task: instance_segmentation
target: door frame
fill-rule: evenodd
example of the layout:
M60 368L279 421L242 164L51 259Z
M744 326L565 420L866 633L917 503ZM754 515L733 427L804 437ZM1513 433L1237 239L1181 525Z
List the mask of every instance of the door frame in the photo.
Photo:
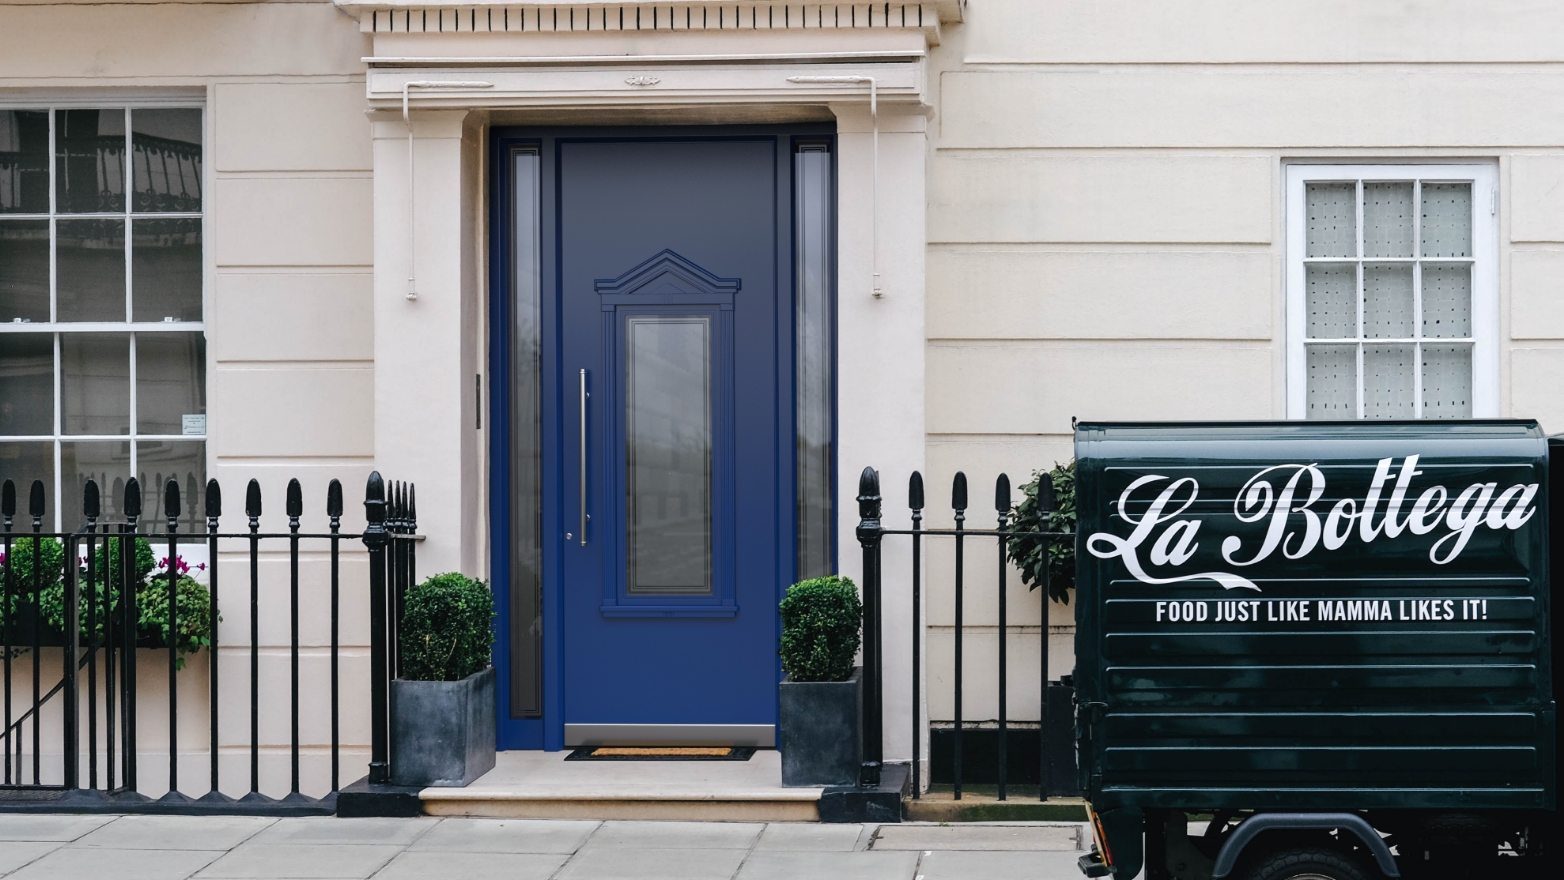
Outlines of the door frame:
M495 595L498 748L559 750L564 747L563 586L559 573L564 483L562 469L548 464L564 460L564 416L570 409L562 386L558 218L561 207L557 145L560 141L598 140L647 141L774 138L784 154L777 163L777 267L778 356L787 362L777 368L778 428L776 438L779 456L777 504L778 545L776 602L797 578L797 544L797 456L791 453L796 435L796 209L793 156L800 143L827 143L831 152L830 207L832 249L830 279L832 337L837 340L837 278L835 253L839 157L835 122L784 125L491 127L488 137L490 178L484 190L489 202L489 354L488 358L490 570ZM512 313L510 249L513 147L539 145L540 195L542 454L542 489L545 513L542 520L542 714L536 718L510 718L510 591L512 552L511 417L511 371ZM833 346L830 365L833 453L836 449L837 353ZM831 466L831 498L838 498L835 454ZM833 544L833 571L839 549Z

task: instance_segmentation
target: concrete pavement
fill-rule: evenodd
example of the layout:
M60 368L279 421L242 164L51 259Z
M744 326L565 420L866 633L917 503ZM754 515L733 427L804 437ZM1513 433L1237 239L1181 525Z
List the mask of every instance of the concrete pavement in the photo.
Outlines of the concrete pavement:
M0 815L0 875L10 880L178 880L212 878L268 880L444 880L792 880L1077 880L1075 860L1090 840L1085 826L1075 823L848 825L444 818L382 819L18 815Z

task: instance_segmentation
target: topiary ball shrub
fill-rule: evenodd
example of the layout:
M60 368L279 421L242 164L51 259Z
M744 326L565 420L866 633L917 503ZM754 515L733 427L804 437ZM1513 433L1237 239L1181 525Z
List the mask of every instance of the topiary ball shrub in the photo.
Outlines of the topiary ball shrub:
M839 576L827 576L804 581L790 587L780 606L782 625L780 652L783 669L796 682L838 682L847 680L852 672L854 659L859 647L863 612L857 588L851 579Z
M490 666L494 632L493 625L495 614L493 597L486 584L458 573L444 573L429 578L406 592L399 637L402 660L401 677L409 680L432 681L459 681Z

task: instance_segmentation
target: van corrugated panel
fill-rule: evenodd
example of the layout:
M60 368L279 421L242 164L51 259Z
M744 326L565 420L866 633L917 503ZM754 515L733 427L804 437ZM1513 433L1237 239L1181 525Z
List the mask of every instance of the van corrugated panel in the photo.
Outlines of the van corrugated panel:
M1469 807L1550 808L1554 805L1554 742L1548 588L1548 440L1534 422L1083 424L1077 430L1079 538L1076 684L1080 710L1083 784L1099 807L1272 808Z

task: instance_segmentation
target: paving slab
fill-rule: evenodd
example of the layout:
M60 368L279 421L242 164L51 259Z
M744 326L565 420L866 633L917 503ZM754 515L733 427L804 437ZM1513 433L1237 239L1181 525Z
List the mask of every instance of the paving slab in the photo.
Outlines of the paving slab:
M1080 826L1070 825L883 825L879 827L870 846L871 850L975 851L1078 851L1080 844Z
M8 880L124 880L184 880L217 858L221 853L210 851L164 850L131 850L100 847L67 847L57 849L8 876Z
M500 852L409 852L398 856L375 876L374 880L478 880L550 880L570 856L566 854L551 854Z
M603 823L587 840L585 850L616 848L653 849L735 849L746 850L753 846L765 826L749 823L608 821Z
M125 849L230 850L276 822L277 818L226 816L143 816L124 816L87 834L76 841L74 846L98 846Z
M433 851L489 853L574 853L600 825L595 821L448 818L418 838L411 848L413 852Z
M433 818L340 818L329 816L283 818L253 837L250 843L267 845L324 843L339 844L382 844L409 845L441 821Z
M341 843L264 845L252 843L241 846L218 859L199 874L198 878L255 878L259 880L324 880L328 878L369 878L404 850L400 845L345 844Z
M858 848L858 842L864 831L864 826L855 824L774 823L766 826L755 847L756 852L776 851L806 852L810 851L833 852L851 852Z
M812 880L912 880L918 873L919 854L914 852L757 852L750 855L737 876L737 880L796 880L803 877Z
M590 845L575 855L557 875L558 880L730 880L748 853L743 849L642 849L626 846L595 849Z
M13 872L66 844L56 841L9 841L0 843L0 874Z
M919 873L923 880L1080 880L1081 876L1077 863L1079 854L1074 852L984 852L935 851L924 854L920 862Z
M0 841L70 841L75 840L114 820L114 816L0 814Z

